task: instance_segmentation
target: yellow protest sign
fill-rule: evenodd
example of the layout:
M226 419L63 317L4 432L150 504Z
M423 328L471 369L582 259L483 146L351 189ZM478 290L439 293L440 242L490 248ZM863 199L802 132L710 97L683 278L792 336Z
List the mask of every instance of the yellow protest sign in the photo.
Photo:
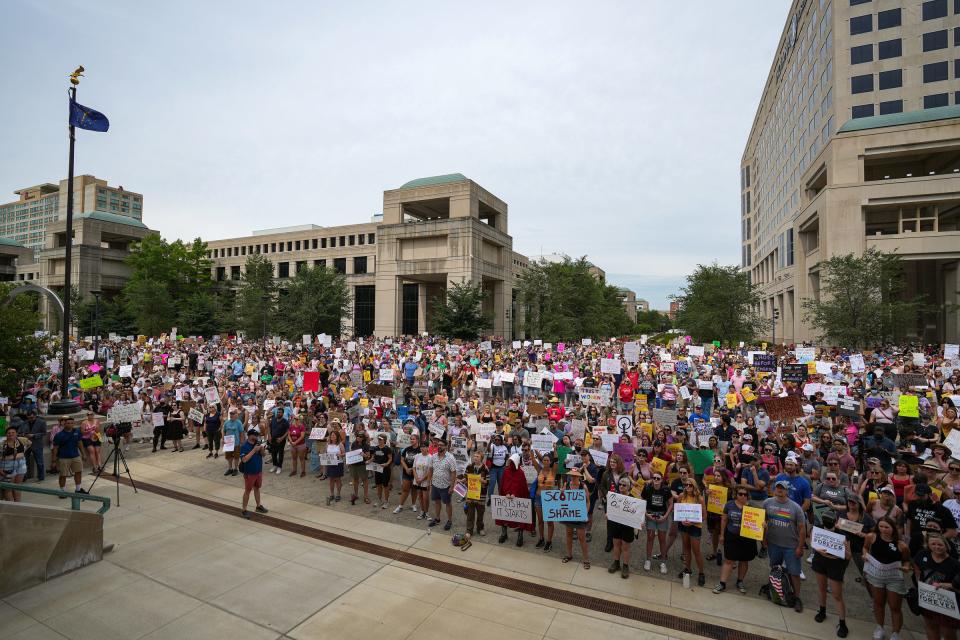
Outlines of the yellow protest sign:
M756 396L753 392L749 387L742 387L741 394L743 398L744 402L748 403L752 402L756 400Z
M654 457L650 464L654 471L658 473L662 476L666 476L666 471L668 467L668 462L660 458Z
M765 517L765 511L762 509L748 506L744 506L742 512L740 535L743 537L755 540L762 540L763 536Z
M646 483L646 481L642 478L637 478L634 482L630 494L633 497L637 498L641 498L643 489Z
M919 412L918 397L911 395L901 395L899 399L899 413L900 417L917 418L919 417Z
M103 382L100 376L98 374L91 377L83 379L79 381L80 388L84 390L90 390L102 386Z
M767 344L766 342L762 342L761 345L761 349L764 351L768 350L767 349Z
M467 499L472 500L481 500L481 476L478 474L467 474Z
M653 438L653 424L645 422L640 424L641 429L645 432L648 437Z
M868 491L868 505L871 501L872 502L879 500L878 493L874 491L870 491L869 493Z
M737 400L737 395L734 393L727 393L726 396L726 404L728 409L735 409L738 403Z
M728 495L728 488L721 485L708 485L707 490L707 510L709 513L722 514L724 505L726 504Z
M817 371L816 370L816 363L814 362L809 362L807 363L808 375L816 375Z
M360 400L360 404L361 408L367 408L369 404L369 400L366 398L361 398Z
M675 443L671 443L667 445L667 450L674 454L683 450L683 446L682 443L676 442Z
M363 381L366 382L370 382L371 380L371 375L369 370L364 370L363 373Z
M591 448L593 440L592 435L590 431L585 431L584 436L584 448L589 449Z
M931 490L937 502L939 502L941 499L942 494L942 490L935 487L931 487Z

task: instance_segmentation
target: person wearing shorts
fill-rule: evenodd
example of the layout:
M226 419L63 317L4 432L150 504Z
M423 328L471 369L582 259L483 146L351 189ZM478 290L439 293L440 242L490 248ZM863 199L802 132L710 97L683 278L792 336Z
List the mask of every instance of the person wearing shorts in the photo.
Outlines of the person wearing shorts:
M898 636L903 624L902 603L907 591L905 576L912 572L908 545L900 539L899 528L896 521L885 515L878 520L874 532L867 534L864 540L864 576L871 589L873 600L873 614L877 626L872 637L884 637L885 612L889 606L891 614L892 632ZM900 575L880 575L874 565L888 565L900 562L901 570Z
M763 504L766 522L764 544L768 551L769 567L783 565L789 575L794 594L800 593L801 579L801 561L806 533L806 518L801 506L787 497L791 487L789 479L781 478L775 482L774 497L768 498ZM798 594L795 599L795 611L799 613L803 610L801 599Z
M666 551L667 535L671 527L671 520L670 516L672 509L673 495L669 488L663 483L662 473L654 472L649 483L644 486L641 496L647 503L645 527L647 532L646 549L646 558L644 562L644 570L650 571L652 559L660 559L660 574L667 574L666 557ZM659 554L653 555L654 538L658 539L659 549Z
M0 481L16 484L21 484L27 472L27 466L26 453L30 445L30 440L25 437L19 437L16 426L9 426L5 431L5 439L0 445ZM20 502L21 491L4 489L2 493L2 499L16 502Z
M378 468L374 473L374 477L377 496L381 509L386 509L388 506L390 491L391 472L393 464L393 451L387 442L387 435L383 433L378 435L378 444L373 449L371 453L371 460Z
M416 512L418 499L420 488L414 481L414 462L421 450L419 436L417 433L410 433L410 445L401 450L399 457L401 469L401 493L398 506L393 511L397 514L401 512L408 496L410 497L412 511Z
M815 617L815 622L822 623L826 618L826 600L829 582L829 590L834 600L839 619L837 630L837 636L843 638L849 634L845 621L846 611L843 595L843 583L844 575L852 553L849 537L845 537L843 557L837 557L820 550L815 550L812 562L812 569L816 576L818 588L818 612ZM828 531L835 532L837 518L833 511L828 511L821 514L821 527Z
M723 563L719 582L712 592L719 594L726 590L726 581L732 572L735 563L737 566L737 577L736 586L740 593L746 593L744 581L748 568L748 562L757 557L757 549L755 540L740 535L742 520L743 509L750 504L750 485L740 485L734 488L734 500L729 501L725 504L721 518L721 523L719 543L723 551Z
M63 422L63 430L56 434L53 440L52 453L52 459L57 462L59 473L59 486L61 490L65 489L67 476L73 475L75 483L75 493L87 493L81 486L81 481L83 466L82 458L83 452L80 443L81 437L80 432L75 429L74 420L70 417L66 417Z
M242 501L242 516L248 519L252 516L247 509L250 493L253 492L256 504L256 512L261 513L268 513L267 509L261 505L260 490L262 483L262 469L265 446L258 443L259 432L251 428L247 433L247 439L240 448L240 457L243 467L242 471L244 478L244 491Z
M232 407L229 411L229 419L224 422L223 429L224 437L232 436L234 439L234 447L232 451L225 451L224 455L229 468L225 471L224 476L234 476L239 475L238 467L240 454L239 452L244 440L244 435L243 424L237 417L237 409Z
M359 497L359 488L362 483L363 489L363 499L366 504L370 504L369 495L369 485L366 467L366 461L370 458L369 454L365 431L361 428L355 430L353 440L350 444L350 451L360 450L362 452L363 460L359 462L349 465L350 476L353 488L353 494L350 500L351 507L355 504Z
M619 570L623 579L629 578L630 546L635 538L635 532L632 526L610 520L608 514L607 527L610 531L614 545L613 550L613 561L608 569L609 574L615 573ZM620 495L628 495L632 489L633 483L629 476L624 476L619 479L617 488Z
M431 492L431 498L434 508L434 515L429 526L436 526L440 521L441 504L445 507L447 519L443 530L450 530L452 526L452 516L451 491L457 477L456 459L446 451L446 443L438 439L433 442L437 449L437 453L432 457L430 474Z

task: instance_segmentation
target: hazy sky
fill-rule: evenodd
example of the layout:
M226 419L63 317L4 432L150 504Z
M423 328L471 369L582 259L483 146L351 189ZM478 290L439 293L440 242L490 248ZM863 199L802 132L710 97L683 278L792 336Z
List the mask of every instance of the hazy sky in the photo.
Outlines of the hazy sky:
M4 77L0 116L0 201L12 201L15 188L59 180L66 175L67 76L78 63L87 68L77 99L111 118L110 133L78 132L77 169L144 194L144 222L167 237L214 239L246 235L253 229L310 223L327 226L366 221L382 208L382 191L419 177L460 171L509 203L514 249L528 255L554 252L587 257L607 271L609 282L630 287L660 309L698 262L739 263L739 161L786 15L789 0L573 2L168 2L7 0L0 9L0 61Z

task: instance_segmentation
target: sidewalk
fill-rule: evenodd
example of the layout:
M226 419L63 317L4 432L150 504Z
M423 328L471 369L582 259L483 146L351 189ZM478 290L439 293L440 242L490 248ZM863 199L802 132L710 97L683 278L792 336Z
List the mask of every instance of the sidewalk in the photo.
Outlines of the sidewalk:
M105 541L118 547L100 563L7 598L0 605L0 636L7 638L138 638L150 636L216 638L247 632L254 638L376 637L382 639L447 637L476 625L522 638L570 639L598 632L617 638L692 638L697 636L530 595L333 544L148 492L120 485L121 506L112 508L105 519ZM834 638L836 618L829 601L827 622L816 624L812 570L804 590L806 609L802 615L747 594L711 594L712 581L704 588L683 589L675 575L655 576L636 569L627 581L606 573L606 557L601 548L590 571L575 562L561 564L559 550L546 556L531 546L497 545L494 529L465 552L453 547L444 531L431 532L408 511L398 515L370 507L320 506L326 495L325 482L282 476L265 477L264 504L281 520L371 543L381 547L439 558L451 565L476 569L619 603L772 638ZM133 479L205 498L239 511L240 479L223 477L224 461L207 460L189 451L182 454L130 455ZM848 569L848 624L851 638L870 637L873 627L865 595L854 599L855 584ZM95 485L95 493L116 498L115 484L105 476ZM58 499L24 494L28 501L64 505ZM907 628L919 630L921 621L906 611ZM757 582L765 565L755 563L750 575ZM905 632L901 637L921 639L924 634Z

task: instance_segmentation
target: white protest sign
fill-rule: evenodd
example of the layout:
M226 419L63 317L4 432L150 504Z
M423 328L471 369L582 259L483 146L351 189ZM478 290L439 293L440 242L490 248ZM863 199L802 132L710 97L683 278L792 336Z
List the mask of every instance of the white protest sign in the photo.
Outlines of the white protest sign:
M492 379L488 378L478 378L476 381L477 389L492 389Z
M614 492L607 492L607 516L608 520L629 526L636 529L642 529L644 524L646 508L646 501L627 495L621 494Z
M312 335L310 334L303 334L302 337L302 344L305 345L309 345L311 342Z
M878 560L868 553L865 559L864 573L869 576L881 580L895 580L904 577L901 562L881 563Z
M346 465L355 464L363 462L363 453L361 449L357 449L353 450L346 451Z
M394 379L394 371L391 369L380 369L378 379L382 382L392 382Z
M698 504L680 503L674 503L674 521L679 523L683 522L702 523L703 518L702 511L702 505Z
M625 435L632 438L634 429L632 415L618 415L616 421L617 431L619 435Z
M313 440L323 440L326 436L327 429L320 427L312 427L308 439Z
M819 527L814 527L812 532L811 547L814 551L818 550L837 558L844 558L846 537L842 534L826 530Z
M218 392L215 387L210 387L205 389L205 396L207 403L212 404L219 404L220 401Z
M512 347L513 349L517 349L521 348L521 342L519 341L512 341Z
M639 363L640 359L640 342L625 342L623 345L623 352L624 360L629 363Z
M164 416L164 412L152 412L152 423L154 427L165 426Z
M552 452L557 439L554 435L550 433L544 434L536 434L531 436L531 445L534 450L544 453L545 452Z
M955 360L960 359L960 345L948 343L944 345L944 359L949 360Z
M531 371L525 371L523 382L523 386L533 388L540 388L543 380L543 372Z
M601 358L601 373L611 374L615 375L621 373L621 364L619 358Z
M609 453L605 451L596 449L587 450L596 466L601 467L605 467L607 464Z
M335 466L339 464L339 456L336 450L332 452L329 451L325 453L317 453L317 459L319 466Z
M955 592L949 590L936 588L926 583L921 582L918 584L919 602L920 607L932 611L960 620L960 612L958 612L958 606Z
M515 374L512 372L503 372L501 376L501 381L504 383L511 383L511 384L515 382Z
M619 442L620 435L616 434L609 434L605 433L601 435L602 448L606 451L609 452L613 450L613 445Z
M119 369L119 376L122 378L132 378L132 373L133 365L122 365Z
M701 345L687 345L687 351L688 355L692 357L704 357L704 347Z
M864 359L862 354L853 354L849 356L849 363L851 368L851 372L856 373L861 373L865 371L865 364Z
M224 452L233 452L236 448L236 440L234 435L226 435L223 440Z
M590 338L583 338L581 342L582 346L591 346L592 344L592 339Z
M816 347L797 347L795 350L795 355L799 363L805 364L813 361L816 356Z
M497 495L490 496L494 520L498 520L510 522L528 523L532 523L532 508L530 499L514 498L509 498Z
M199 423L203 423L204 419L203 413L195 407L190 409L188 413L188 419L194 422Z

